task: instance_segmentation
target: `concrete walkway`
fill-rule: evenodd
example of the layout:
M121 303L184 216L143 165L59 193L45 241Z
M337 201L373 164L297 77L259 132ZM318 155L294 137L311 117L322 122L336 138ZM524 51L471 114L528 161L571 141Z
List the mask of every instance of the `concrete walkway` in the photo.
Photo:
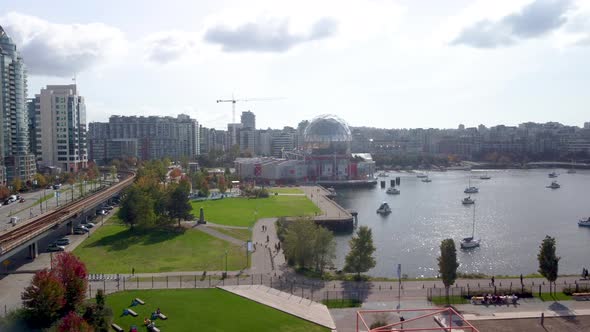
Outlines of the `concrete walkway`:
M347 210L343 208L331 199L326 197L329 193L325 188L317 186L302 186L301 188L305 194L322 212L322 214L313 218L316 220L329 219L333 219L352 218L352 216Z
M225 228L228 229L249 229L249 227L243 226L237 226L223 225L214 223L207 221L207 223L203 225L209 227Z
M325 305L287 293L265 286L257 285L252 286L248 285L243 285L239 286L220 286L219 288L270 307L331 329L337 328L328 309Z
M512 319L535 318L540 318L542 312L546 318L555 317L583 316L590 315L590 309L578 309L576 310L562 310L554 311L550 310L538 311L525 311L503 312L498 312L494 313L490 316L485 316L469 314L463 314L464 318L469 321L485 320L496 319Z
M215 230L214 228L196 224L193 228L201 231L215 237L239 246L244 246L245 242L241 240L235 238L228 235Z
M278 250L275 249L279 242L275 226L276 218L265 218L257 221L253 229L252 240L256 250L252 253L251 268L249 269L249 273L254 274L273 274L280 275L282 268L286 263L282 248Z

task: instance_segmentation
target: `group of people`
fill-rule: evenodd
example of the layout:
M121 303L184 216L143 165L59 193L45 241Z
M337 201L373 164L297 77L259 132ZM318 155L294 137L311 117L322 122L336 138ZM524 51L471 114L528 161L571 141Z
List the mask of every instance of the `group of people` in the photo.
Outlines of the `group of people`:
M482 297L478 298L476 297L472 298L472 302L475 302L475 299L480 299L482 303L487 305L490 304L496 305L509 304L517 304L518 298L515 294L511 295L503 295L501 296L493 294L487 294Z
M146 317L144 319L144 325L149 329L150 329L156 326L155 325L154 319L155 321L159 316L161 313L160 308L157 308L157 310L151 314L151 319Z
M589 273L588 269L584 268L582 270L582 278L584 279L588 279Z

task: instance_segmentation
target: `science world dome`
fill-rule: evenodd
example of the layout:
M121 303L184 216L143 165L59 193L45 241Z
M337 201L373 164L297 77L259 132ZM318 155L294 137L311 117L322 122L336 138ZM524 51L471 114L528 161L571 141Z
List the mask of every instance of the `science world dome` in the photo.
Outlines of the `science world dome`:
M327 155L332 154L345 154L350 153L350 144L352 140L352 135L348 125L344 120L334 115L329 115L328 114L318 116L311 121L304 131L304 140L307 152L318 155L316 154L323 154Z

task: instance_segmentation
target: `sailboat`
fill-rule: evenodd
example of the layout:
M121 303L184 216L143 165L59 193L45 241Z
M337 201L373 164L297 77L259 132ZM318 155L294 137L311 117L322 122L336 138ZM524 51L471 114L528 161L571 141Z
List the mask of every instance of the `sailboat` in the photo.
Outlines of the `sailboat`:
M473 193L478 193L479 191L479 189L477 187L473 186L471 186L471 178L469 178L469 185L464 191L464 193L470 194Z
M490 177L487 172L485 174L480 176L480 179L484 180L488 180L491 179L491 175Z
M479 247L480 243L480 239L476 239L474 236L475 226L475 205L474 203L473 214L473 215L472 236L470 237L463 238L460 243L461 250L462 249L470 249L474 248Z
M572 159L572 164L570 169L566 172L569 174L573 174L576 173L575 164L575 163Z

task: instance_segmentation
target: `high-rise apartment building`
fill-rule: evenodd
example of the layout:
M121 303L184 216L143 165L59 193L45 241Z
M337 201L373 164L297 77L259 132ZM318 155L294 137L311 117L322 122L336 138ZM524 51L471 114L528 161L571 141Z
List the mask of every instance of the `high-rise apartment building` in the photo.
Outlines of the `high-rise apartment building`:
M69 85L49 85L40 92L34 99L36 136L35 151L39 164L47 167L52 166L61 168L63 171L76 172L86 167L88 158L86 112L84 97L80 96L76 84Z
M26 102L27 86L27 78L25 65L12 40L0 25L0 153L0 184L6 184L18 178L26 182L33 180L36 170L36 166L33 154L30 153L29 146L28 117Z
M89 141L91 154L90 158L100 163L104 163L116 158L131 157L136 157L144 160L168 158L178 160L182 157L193 159L200 154L199 123L187 115L181 114L177 118L152 116L148 117L126 116L111 116L108 123L90 123Z
M227 128L228 138L226 141L226 149L228 152L231 148L231 147L235 145L239 145L239 143L240 131L242 127L242 123L228 123Z
M250 111L245 111L247 112L242 112L241 117L242 130L243 129L245 129L256 130L255 121L256 118L254 113Z

